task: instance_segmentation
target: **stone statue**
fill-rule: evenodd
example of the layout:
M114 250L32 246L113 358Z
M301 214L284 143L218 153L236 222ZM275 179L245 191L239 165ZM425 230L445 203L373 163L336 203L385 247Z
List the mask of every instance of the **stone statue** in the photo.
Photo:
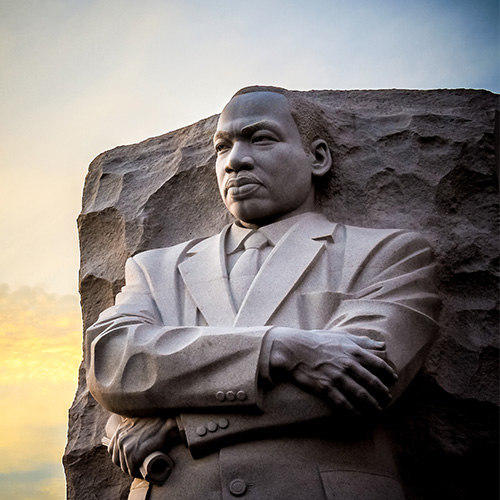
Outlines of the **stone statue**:
M111 306L87 332L88 385L97 402L115 414L108 424L108 450L114 463L134 477L129 499L229 499L233 498L298 500L315 499L395 500L404 498L384 423L384 411L399 396L418 371L437 332L439 301L433 282L433 262L430 247L420 235L402 230L368 229L332 223L316 211L316 195L333 165L323 114L302 96L275 87L250 87L239 91L224 108L215 133L216 173L222 200L236 221L211 238L192 240L172 247L146 251L127 260L126 285ZM143 463L156 452L164 453L172 469L163 484L145 481Z

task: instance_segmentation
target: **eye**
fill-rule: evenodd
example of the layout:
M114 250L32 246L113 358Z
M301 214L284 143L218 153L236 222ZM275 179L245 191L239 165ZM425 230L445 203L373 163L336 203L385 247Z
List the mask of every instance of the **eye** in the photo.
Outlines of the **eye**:
M273 134L269 133L267 133L259 132L252 136L252 143L266 143L277 142L278 140Z
M220 142L215 145L215 150L217 154L219 154L225 151L229 148L227 144L222 142Z

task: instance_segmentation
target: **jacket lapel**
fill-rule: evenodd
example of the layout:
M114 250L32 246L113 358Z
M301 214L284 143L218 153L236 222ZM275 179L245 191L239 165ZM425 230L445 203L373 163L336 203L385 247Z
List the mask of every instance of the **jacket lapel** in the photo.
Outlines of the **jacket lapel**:
M198 308L206 320L209 326L227 326L232 324L236 314L230 293L225 263L224 244L228 226L219 234L194 246L190 251L191 256L178 266L181 275L187 288Z
M257 275L248 292L235 319L234 326L241 326L265 325L277 309L296 288L304 275L310 271L325 248L325 238L331 238L335 225L319 214L313 214L302 219L287 232L273 250Z

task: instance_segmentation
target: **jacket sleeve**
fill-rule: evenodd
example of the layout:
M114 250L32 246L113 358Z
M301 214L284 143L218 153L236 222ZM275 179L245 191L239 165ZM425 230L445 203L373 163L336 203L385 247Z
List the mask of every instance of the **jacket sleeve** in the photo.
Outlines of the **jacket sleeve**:
M333 289L316 291L304 294L301 298L310 310L325 317L324 329L368 336L372 338L385 341L387 358L395 367L400 379L392 389L393 401L401 394L421 366L438 331L437 319L440 303L434 283L434 264L431 250L427 242L419 234L400 231L380 231L352 228L349 234L344 234L344 256L340 264L342 269L342 282ZM264 413L260 415L225 414L221 424L218 414L182 414L182 420L192 456L200 456L228 442L244 438L263 432L273 432L287 425L294 425L309 422L309 426L325 417L342 418L329 403L288 383L280 383L265 393L262 405ZM365 245L359 245L359 239L364 239ZM365 252L355 252L361 246Z
M326 328L379 339L385 341L387 358L395 367L399 377L397 384L392 389L393 401L400 395L421 367L438 332L437 320L441 303L435 284L435 265L431 249L428 243L420 234L403 231L392 231L375 243L372 248L357 261L346 258L345 265L346 269L356 269L351 273L346 273L345 281L343 285L344 293L335 312ZM355 228L346 239L346 256L348 251L361 236L355 233L360 229Z
M91 391L99 402L110 410L123 415L135 416L159 414L179 415L192 455L198 457L227 444L275 431L289 425L306 424L334 415L334 408L327 402L288 383L281 383L260 393L257 381L257 369L263 337L272 326L237 328L186 326L165 326L150 292L146 277L132 259L127 263L126 286L118 296L116 306L104 312L87 334L88 358L90 365L88 379ZM303 294L300 298L308 308L324 317L323 328L386 340L388 359L395 365L400 377L395 392L396 396L402 392L420 366L437 330L436 318L439 302L434 286L432 255L428 245L419 235L400 231L385 232L382 238L380 231L357 234L355 230L343 236L344 255L336 265L342 270L342 281L327 290L322 289ZM360 237L366 243L359 246Z
M146 277L132 257L126 264L126 285L116 299L116 305L103 312L96 323L87 330L86 339L87 380L90 391L99 403L112 412L127 416L176 415L181 410L190 411L226 409L232 407L258 409L259 391L257 383L257 370L263 337L270 327L251 327L247 328L195 326L165 326L149 289Z

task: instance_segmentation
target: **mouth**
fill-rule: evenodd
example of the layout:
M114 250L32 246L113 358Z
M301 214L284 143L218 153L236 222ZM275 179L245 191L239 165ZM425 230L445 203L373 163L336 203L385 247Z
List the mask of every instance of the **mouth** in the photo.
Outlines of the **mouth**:
M225 184L224 191L226 196L230 196L234 200L239 200L247 198L251 196L262 184L259 179L252 176L239 176L230 178Z

